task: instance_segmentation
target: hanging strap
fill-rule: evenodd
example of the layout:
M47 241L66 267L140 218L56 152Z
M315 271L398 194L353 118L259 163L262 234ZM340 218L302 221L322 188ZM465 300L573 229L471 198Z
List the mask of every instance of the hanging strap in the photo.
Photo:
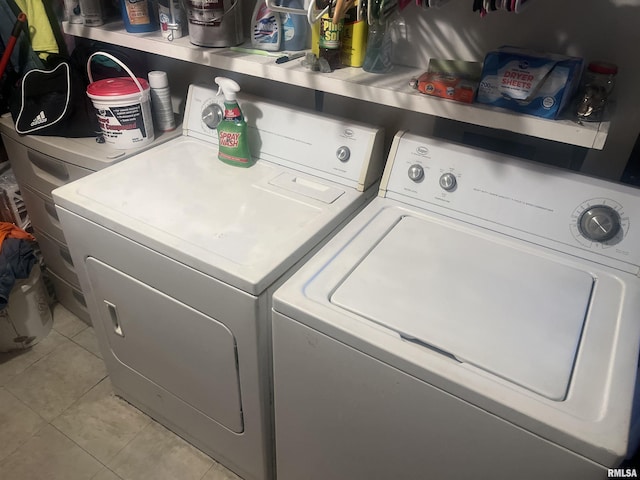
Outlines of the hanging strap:
M68 51L67 47L61 28L60 23L54 11L53 12L52 2L46 0L42 2L44 6L45 11L49 20L53 34L59 49L59 53L63 55L68 55Z

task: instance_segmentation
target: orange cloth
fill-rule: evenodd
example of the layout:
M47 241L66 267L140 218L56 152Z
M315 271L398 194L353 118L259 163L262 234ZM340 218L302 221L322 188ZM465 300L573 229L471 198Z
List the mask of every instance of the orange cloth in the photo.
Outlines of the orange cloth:
M10 238L24 239L26 240L35 241L35 238L30 234L12 223L6 222L0 222L0 248L1 250L1 245L5 238L9 237Z

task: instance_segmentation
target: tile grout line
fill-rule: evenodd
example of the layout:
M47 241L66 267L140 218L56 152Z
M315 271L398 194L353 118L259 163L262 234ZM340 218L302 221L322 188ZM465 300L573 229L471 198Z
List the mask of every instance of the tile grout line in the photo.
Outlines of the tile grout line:
M6 392L14 398L21 404L33 413L42 420L41 426L35 431L26 439L20 443L16 444L16 447L2 459L0 459L0 469L6 461L9 458L17 451L45 428L49 423L49 422L12 392L4 386L2 386Z
M63 431L58 428L53 422L67 411L77 404L92 390L108 378L108 373L84 393L75 401L48 423L52 427L68 439L75 445L94 459L101 465L115 475L118 479L122 478L105 463L70 437ZM118 453L130 443L130 441L117 452L116 452L109 461L116 457ZM102 471L97 471L89 480L93 479Z
M124 401L129 405L144 414L150 421L127 442L111 456L111 457L106 464L92 454L54 425L53 426L53 421L82 400L90 391L108 378L108 373L86 392L50 422L51 426L55 428L67 438L97 461L116 476L119 480L123 478L119 475L107 464L112 461L144 431L151 423L156 421L154 419L135 407L125 400L119 397L112 392L115 397L120 401Z
M125 480L110 468L108 466L104 465L105 468L110 472L119 480ZM92 476L90 480L92 480L96 478L96 476L102 473L102 471L98 471L94 476Z
M103 462L90 452L88 451L67 435L55 425L54 426L53 421L48 423L49 425L61 434L84 452L90 456L95 460L101 465L106 468L110 470L108 466L103 463ZM91 478L95 477L99 472L96 472Z

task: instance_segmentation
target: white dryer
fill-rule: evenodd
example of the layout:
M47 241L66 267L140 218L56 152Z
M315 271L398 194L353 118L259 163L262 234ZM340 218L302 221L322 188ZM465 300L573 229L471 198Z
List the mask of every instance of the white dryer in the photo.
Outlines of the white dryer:
M640 339L640 190L567 171L401 132L394 139L378 196L274 294L272 321L275 424L278 480L427 479L568 480L603 479L637 444L637 433L632 434L632 415Z
M383 168L382 131L365 125L279 105L246 95L238 97L248 122L251 150L260 159L249 169L228 166L217 159L216 119L220 118L222 100L213 89L192 85L189 90L182 136L52 192L115 392L248 480L273 478L270 340L271 294L296 268L373 197Z

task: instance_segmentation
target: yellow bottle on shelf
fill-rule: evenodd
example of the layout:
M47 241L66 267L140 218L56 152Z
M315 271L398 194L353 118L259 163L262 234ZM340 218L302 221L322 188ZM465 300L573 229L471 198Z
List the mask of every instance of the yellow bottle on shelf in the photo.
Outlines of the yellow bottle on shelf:
M366 50L368 30L366 16L361 15L361 0L357 0L354 6L345 12L344 25L342 32L341 55L341 63L346 66L359 67L363 65Z

